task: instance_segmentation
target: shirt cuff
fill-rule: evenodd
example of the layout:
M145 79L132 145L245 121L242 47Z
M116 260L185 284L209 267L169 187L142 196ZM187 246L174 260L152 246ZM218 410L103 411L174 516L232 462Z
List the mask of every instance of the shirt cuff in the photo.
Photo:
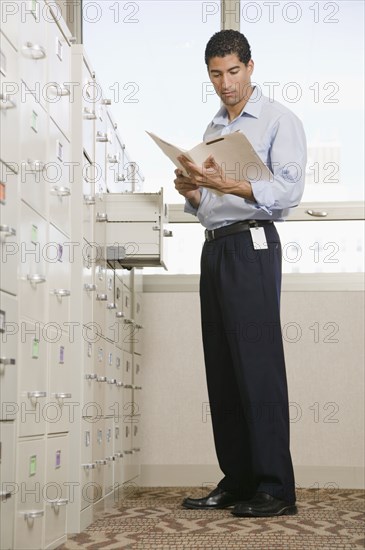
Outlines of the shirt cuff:
M271 184L267 181L263 180L259 180L255 181L250 181L252 192L256 201L256 208L261 209L268 213L268 214L272 215L272 211L271 208L275 206L275 200L273 195L272 188Z
M199 189L201 196L200 203L197 209L188 201L188 199L185 200L184 212L189 213L196 216L201 203L202 202L204 189L200 188Z

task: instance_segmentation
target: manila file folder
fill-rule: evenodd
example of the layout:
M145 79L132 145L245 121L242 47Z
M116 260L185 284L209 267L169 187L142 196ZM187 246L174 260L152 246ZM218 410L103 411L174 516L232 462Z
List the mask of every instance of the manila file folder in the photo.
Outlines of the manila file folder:
M200 167L211 154L220 166L228 177L237 181L245 180L252 181L263 180L269 182L273 180L273 176L270 170L262 161L245 135L242 132L238 131L233 133L218 137L209 141L201 143L188 151L171 144L163 140L151 132L147 132L148 134L177 167L181 169L186 176L186 171L176 157L183 155Z

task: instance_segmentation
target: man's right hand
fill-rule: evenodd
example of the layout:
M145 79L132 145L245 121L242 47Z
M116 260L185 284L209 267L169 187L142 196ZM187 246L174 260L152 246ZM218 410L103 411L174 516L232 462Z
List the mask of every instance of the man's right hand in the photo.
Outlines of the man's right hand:
M200 202L201 194L199 190L199 186L192 178L184 176L181 169L176 169L175 172L176 178L174 181L176 190L187 199L194 208L198 208Z

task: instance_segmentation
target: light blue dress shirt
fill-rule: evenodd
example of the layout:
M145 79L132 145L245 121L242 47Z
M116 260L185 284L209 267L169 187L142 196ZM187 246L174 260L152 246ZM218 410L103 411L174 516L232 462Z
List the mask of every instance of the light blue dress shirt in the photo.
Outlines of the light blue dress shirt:
M201 201L197 210L186 200L185 211L197 216L202 225L208 229L213 229L247 219L281 221L289 215L289 209L298 205L303 194L307 156L306 138L301 121L292 111L280 103L262 95L260 89L255 87L243 110L237 118L230 123L225 106L222 106L206 129L203 139L206 142L219 136L242 130L261 159L273 173L272 181L250 180L256 203L231 194L218 195L201 186Z

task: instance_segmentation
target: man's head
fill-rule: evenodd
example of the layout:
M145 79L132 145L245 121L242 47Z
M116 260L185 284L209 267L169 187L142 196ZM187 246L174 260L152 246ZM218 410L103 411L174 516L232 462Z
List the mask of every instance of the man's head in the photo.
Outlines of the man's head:
M254 64L251 58L251 51L250 46L245 36L238 31L230 30L224 30L216 33L211 37L207 44L205 52L205 61L207 65L209 76L216 92L226 106L231 107L243 105L251 93L251 76L254 68Z
M216 33L211 37L207 44L205 52L205 62L209 70L209 62L211 58L218 57L223 57L232 54L236 54L240 62L247 65L251 58L251 51L250 46L245 36L238 31L228 29L230 30L223 30Z

